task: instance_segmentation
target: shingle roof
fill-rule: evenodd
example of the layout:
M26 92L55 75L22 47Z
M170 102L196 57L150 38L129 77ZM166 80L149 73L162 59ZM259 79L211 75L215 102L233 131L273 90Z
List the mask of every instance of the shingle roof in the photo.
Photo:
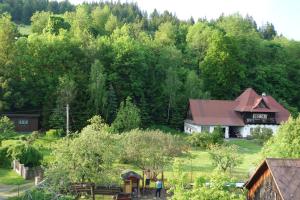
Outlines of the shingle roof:
M268 103L268 100L269 96L261 96L256 93L252 88L247 88L236 100L234 100L238 102L237 106L235 109L235 111L244 112L278 112L278 110L274 108L271 104ZM259 104L262 103L266 105L266 108L261 108L260 109Z
M190 109L192 114L193 120L194 123L200 125L223 125L240 126L244 126L244 122L239 113L234 111L237 102L233 101L217 100L197 100L191 99L190 102Z
M243 92L237 99L233 101L219 100L213 100L189 99L189 105L192 116L192 123L199 125L216 125L239 126L244 126L244 122L241 115L241 112L271 112L276 113L276 122L280 124L281 123L288 120L290 113L271 96L261 96L256 93L253 89L249 88ZM259 107L260 103L264 103L265 107Z
M284 200L299 200L300 198L300 159L283 159L271 158L267 158L260 166L257 170L252 176L246 184L246 188L249 189L253 186L263 172L268 168L269 168L273 177L275 183L280 194Z

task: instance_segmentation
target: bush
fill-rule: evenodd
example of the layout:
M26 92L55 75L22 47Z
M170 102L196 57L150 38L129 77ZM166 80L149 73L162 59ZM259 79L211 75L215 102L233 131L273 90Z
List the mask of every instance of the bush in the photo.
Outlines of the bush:
M195 146L193 147L198 147L206 149L211 145L214 144L221 144L224 142L223 137L223 133L221 129L217 127L217 129L216 127L212 133L204 132L191 134L187 139L190 145Z
M0 118L0 135L5 138L7 138L13 136L15 133L14 128L15 130L14 124L8 117L4 116L5 117Z
M0 167L5 168L9 168L11 165L12 160L11 157L8 152L9 147L7 146L3 147L0 147Z
M10 156L14 159L21 161L19 162L21 163L28 167L35 167L41 165L42 155L37 149L30 145L23 143L18 143L15 145L9 146L8 152Z
M56 138L64 136L64 132L63 129L51 129L46 132L46 137L52 138Z
M252 138L257 140L260 144L264 144L267 141L272 137L273 133L272 129L268 128L266 128L256 127L252 132L251 134Z
M188 137L187 139L190 145L196 147L204 148L208 148L210 144L212 144L213 143L212 138L210 133L206 132L202 132L200 133L193 133L189 136Z

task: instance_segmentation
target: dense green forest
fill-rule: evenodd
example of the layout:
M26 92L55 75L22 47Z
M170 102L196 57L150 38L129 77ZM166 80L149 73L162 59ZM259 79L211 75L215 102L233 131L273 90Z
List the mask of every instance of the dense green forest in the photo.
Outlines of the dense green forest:
M170 126L178 129L182 128L189 98L235 99L246 87L251 87L260 93L265 92L281 102L295 115L300 108L300 42L291 40L277 34L274 26L269 22L259 28L252 17L235 14L228 16L221 16L215 20L199 19L181 20L168 11L160 13L155 10L151 13L142 12L136 4L129 3L111 2L92 3L75 6L66 1L60 2L44 0L0 0L0 12L3 13L0 18L0 111L18 113L41 113L43 128L58 128L64 126L65 103L70 103L71 127L74 131L82 128L91 116L99 114L109 123L113 122L121 102L129 96L140 111L143 128L156 124ZM31 24L31 31L30 35L23 35L17 30L18 23Z

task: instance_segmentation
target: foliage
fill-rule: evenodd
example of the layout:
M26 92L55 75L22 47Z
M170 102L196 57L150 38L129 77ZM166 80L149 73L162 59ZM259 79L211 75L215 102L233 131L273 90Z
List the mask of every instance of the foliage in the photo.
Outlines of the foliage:
M115 132L119 132L119 133L132 130L139 127L141 122L140 110L131 102L131 98L127 96L126 101L125 101L121 103L116 118L112 124L112 128Z
M140 111L141 121L137 127L147 128L155 123L181 130L185 119L187 101L191 98L234 99L246 88L251 87L260 93L265 92L271 95L294 114L298 112L300 105L298 84L300 75L300 45L299 41L289 40L283 36L277 35L275 27L269 22L259 28L251 16L242 16L238 14L223 15L213 20L200 19L196 22L192 19L184 21L167 11L160 13L156 10L151 13L142 12L135 3L106 2L88 3L74 6L67 1L56 1L34 0L27 1L3 0L0 4L0 108L3 112L11 111L16 112L27 110L41 110L42 128L46 130L51 128L58 129L65 127L65 104L70 103L70 125L73 132L82 130L90 116L101 115L109 125L115 121L118 105L129 96ZM15 23L31 23L32 31L21 36ZM128 127L116 127L121 131Z
M170 182L171 186L169 193L173 194L172 199L175 200L190 200L190 199L194 200L198 199L203 200L240 200L244 199L244 195L239 191L235 188L235 184L230 184L234 181L225 173L221 172L213 172L208 179L201 177L197 177L192 188L189 184L187 178L187 174L183 172L183 162L179 160L175 160L173 167L173 171L174 175Z
M300 122L300 116L296 117L298 118L294 118L290 117L288 121L281 125L279 129L275 135L271 137L271 139L267 141L264 145L262 152L263 157L294 158L299 158L300 156L300 146L299 148L300 140L300 130L299 126Z
M184 152L186 147L182 140L179 136L175 136L168 134L162 132L157 130L147 130L143 131L138 129L136 129L129 132L123 134L122 139L122 160L127 162L143 170L149 169L157 173L158 173L166 167L175 156L179 156Z
M43 158L41 153L35 148L32 146L22 142L20 143L15 144L17 145L11 145L8 150L9 154L12 158L20 161L20 163L21 163L28 167L35 167L40 165L41 163L42 158Z
M0 167L3 168L9 168L11 165L12 160L8 152L9 147L7 146L3 147L0 147Z
M48 189L43 189L37 188L39 189L34 189L28 190L24 193L26 194L21 195L21 197L17 197L10 200L20 200L24 199L39 200L41 199L46 200L52 200L54 198L58 200L73 200L74 198L74 197L67 195L60 195L52 194L54 193L46 190Z
M64 130L60 129L51 129L46 132L46 137L52 138L56 138L64 136Z
M187 142L188 140L189 144L195 147L198 147L206 149L210 147L211 145L216 144L222 144L224 141L224 135L220 127L215 127L213 132L212 133L206 132L197 133L193 133L187 137Z
M190 198L190 199L195 200L193 199L206 200L241 200L245 198L244 196L245 196L242 192L235 188L235 183L231 184L233 181L227 174L218 172L216 172L211 175L209 179L205 181L206 180L202 178L198 178L195 182L195 186L194 186L192 191L188 194Z
M238 147L235 145L221 145L217 144L211 146L210 149L209 153L213 163L213 165L217 167L218 169L223 171L224 172L230 171L242 162L242 158L238 153Z
M261 128L262 127L257 127L251 132L251 136L255 139L261 144L264 144L266 142L272 137L273 133L272 129L263 127Z
M117 135L107 133L104 129L94 129L95 125L90 125L85 128L76 136L74 138L66 137L60 140L55 147L52 153L53 158L46 172L46 176L47 176L51 186L55 191L59 191L65 188L69 182L85 182L85 181L103 184L111 183L115 181L118 182L118 176L116 175L116 171L113 165L119 154L117 146L118 139Z
M5 116L0 118L0 137L5 138L7 138L11 136L15 133L15 128L14 123L7 117Z

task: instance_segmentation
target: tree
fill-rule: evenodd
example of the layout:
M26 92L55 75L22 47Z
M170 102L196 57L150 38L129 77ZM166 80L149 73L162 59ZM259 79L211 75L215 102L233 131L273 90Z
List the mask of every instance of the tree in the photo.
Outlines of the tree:
M37 33L41 34L42 33L44 28L46 28L47 25L50 17L53 14L49 12L40 11L42 12L38 12L34 13L32 17L31 18L31 30L33 33Z
M189 98L196 99L208 99L210 95L209 94L207 91L204 91L203 82L195 72L196 71L189 71L187 74L186 80L184 86L185 94L185 96L188 100Z
M265 159L265 157L286 158L300 158L300 126L299 127L300 121L300 116L299 116L295 118L290 117L288 121L281 125L275 135L271 137L271 139L266 142L262 150L262 154Z
M271 40L272 39L276 36L277 36L277 33L273 24L268 22L267 23L260 27L259 30L260 33L262 37L263 38L267 40Z
M0 118L0 139L2 138L6 138L10 136L14 133L15 133L15 128L14 123L7 117L5 116Z
M210 147L210 149L209 153L213 163L213 165L217 167L218 169L223 171L224 172L230 171L235 167L243 161L238 153L238 147L234 145L223 145L215 144Z
M90 87L91 99L93 106L93 110L94 110L96 114L104 114L105 112L105 107L107 104L107 100L106 81L106 75L104 71L104 68L102 64L99 60L97 60L92 64L91 68L90 77Z
M164 93L165 93L167 98L168 98L167 117L166 121L169 122L171 113L171 110L176 104L177 97L179 89L180 88L182 84L178 77L177 72L171 67L170 66L166 73L166 79L164 85Z
M112 129L116 132L120 133L134 129L139 127L141 122L140 110L133 104L131 98L127 96L126 101L122 102L121 102L116 118L112 124Z
M60 29L69 30L70 28L70 24L66 22L65 22L64 18L55 16L50 16L48 19L48 21L46 27L42 30L45 32L49 32L49 33L57 35L59 33Z
M122 143L122 150L123 148L122 156L122 160L132 164L142 170L149 170L153 171L156 175L162 171L171 161L175 156L181 155L184 151L186 146L179 137L173 136L162 132L157 130L148 130L144 131L137 129L129 131L123 134Z
M16 38L18 35L17 28L15 24L11 22L11 16L7 14L1 14L0 17L0 67L0 75L4 73L3 71L8 64L11 64L12 58L13 60L13 54L15 45Z
M119 177L116 172L116 169L113 165L119 154L119 149L117 144L118 140L117 135L107 133L104 129L96 129L98 122L95 123L95 118L92 118L89 126L85 127L75 138L66 137L59 141L55 147L53 153L53 159L49 164L49 166L46 171L46 176L53 187L59 191L70 182L92 182L100 184L118 183Z

